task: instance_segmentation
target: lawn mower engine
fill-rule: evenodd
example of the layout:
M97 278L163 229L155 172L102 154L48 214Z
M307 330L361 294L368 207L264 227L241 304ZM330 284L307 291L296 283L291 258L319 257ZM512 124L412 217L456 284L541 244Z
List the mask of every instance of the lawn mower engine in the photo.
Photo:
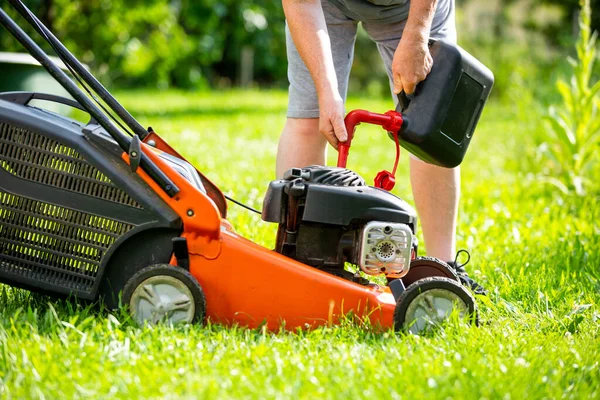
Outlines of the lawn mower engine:
M407 203L387 191L367 186L364 180L354 172L344 168L317 166L294 168L286 172L283 179L271 182L264 203L262 216L265 221L279 224L275 251L308 265L361 284L369 284L368 280L345 269L345 263L353 264L369 275L385 275L390 279L400 278L408 272L411 259L416 256L417 240L415 235L417 218L415 212Z

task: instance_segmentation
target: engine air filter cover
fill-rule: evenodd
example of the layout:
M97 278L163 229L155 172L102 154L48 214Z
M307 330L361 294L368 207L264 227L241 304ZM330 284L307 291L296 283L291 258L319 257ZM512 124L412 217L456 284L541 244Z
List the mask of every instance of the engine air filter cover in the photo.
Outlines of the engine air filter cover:
M399 278L403 276L408 272L410 265L413 236L411 228L407 224L402 224L376 221L372 221L365 225L363 231L359 265L363 272L370 275L377 275L384 274L389 277L394 278Z

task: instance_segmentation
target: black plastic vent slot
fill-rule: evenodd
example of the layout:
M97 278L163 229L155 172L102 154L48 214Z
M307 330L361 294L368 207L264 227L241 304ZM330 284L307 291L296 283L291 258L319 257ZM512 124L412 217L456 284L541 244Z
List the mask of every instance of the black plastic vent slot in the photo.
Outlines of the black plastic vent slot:
M96 168L88 163L77 151L58 142L33 132L0 122L0 167L9 173L22 179L35 182L129 206L142 209L143 208L124 191L114 185L109 178Z
M34 279L47 285L56 286L66 289L91 293L98 270L107 251L118 239L134 227L133 226L109 219L29 199L0 191L0 274L7 273Z

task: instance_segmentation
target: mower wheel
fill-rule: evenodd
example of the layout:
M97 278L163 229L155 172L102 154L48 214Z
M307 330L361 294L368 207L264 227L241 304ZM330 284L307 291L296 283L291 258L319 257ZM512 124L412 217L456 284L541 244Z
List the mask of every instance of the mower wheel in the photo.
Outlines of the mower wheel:
M421 279L432 277L444 277L455 281L460 282L457 274L448 264L436 258L430 257L418 257L411 261L410 268L407 274L401 278L406 288L407 287Z
M139 325L155 325L162 322L169 324L202 322L206 312L206 303L203 291L196 279L185 269L165 264L159 264L144 268L133 275L126 283L123 292L123 304L128 306L132 316Z
M445 277L430 277L418 280L409 286L398 299L394 314L394 330L399 331L404 331L416 334L421 334L442 323L450 316L453 310L457 311L460 318L478 326L478 313L474 297L460 283Z

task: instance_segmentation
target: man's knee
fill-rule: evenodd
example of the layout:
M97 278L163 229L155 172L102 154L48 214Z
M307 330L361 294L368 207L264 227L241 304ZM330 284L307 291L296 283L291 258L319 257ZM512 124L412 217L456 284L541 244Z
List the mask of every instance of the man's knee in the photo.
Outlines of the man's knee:
M286 170L293 167L302 167L315 164L323 164L325 161L325 154L327 141L319 131L319 119L298 119L288 118L283 131L279 142L277 158L277 176L281 177Z
M303 137L307 139L316 139L321 137L319 130L319 118L287 118L284 130L285 133L295 136L299 137Z

